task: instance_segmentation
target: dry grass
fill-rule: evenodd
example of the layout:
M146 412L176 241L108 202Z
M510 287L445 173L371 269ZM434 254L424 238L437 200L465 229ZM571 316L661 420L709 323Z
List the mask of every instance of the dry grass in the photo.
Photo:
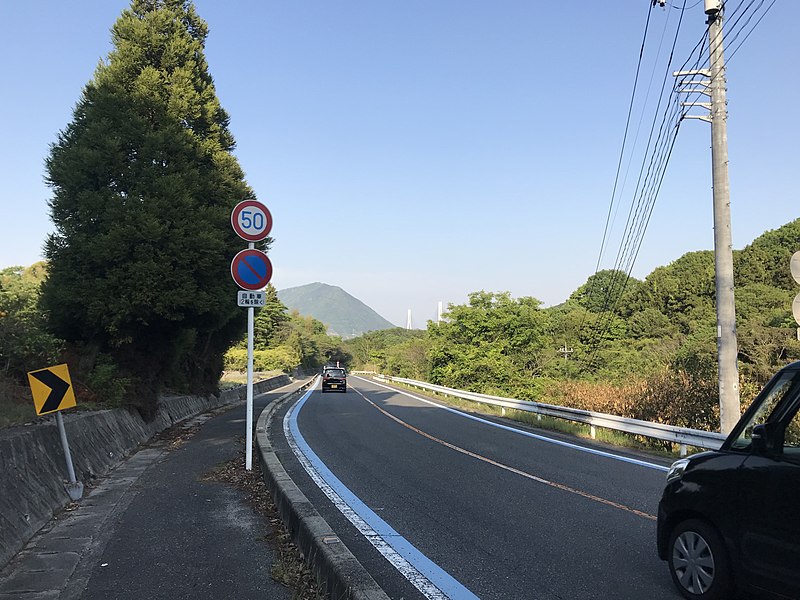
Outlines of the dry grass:
M719 412L717 382L692 377L683 372L667 371L622 386L602 383L573 381L558 382L552 385L541 402L615 415L657 423L708 431L716 431L719 425Z
M220 388L225 389L239 385L246 384L247 378L247 372L231 371L224 371L220 383ZM283 371L275 370L263 372L258 371L254 372L254 381L271 378L283 374Z
M591 439L614 446L646 451L660 456L673 457L679 456L679 446L663 441L597 427L593 438L590 425L511 409L504 409L493 405L476 402L416 388L398 383L391 384L436 399L448 405L459 408L471 413L503 418L522 423L538 429L555 431L586 439ZM546 403L612 414L621 414L615 411L620 410L631 402L630 396L620 396L620 388L610 385L581 384L575 385L569 384L566 388L567 392L557 401L551 397L539 401ZM631 416L626 413L619 416Z

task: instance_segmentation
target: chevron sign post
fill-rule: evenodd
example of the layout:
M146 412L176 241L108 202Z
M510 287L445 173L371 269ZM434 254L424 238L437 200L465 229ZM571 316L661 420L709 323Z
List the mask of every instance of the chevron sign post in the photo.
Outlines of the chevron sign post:
M77 405L67 365L62 364L28 372L28 378L31 389L36 411L39 416L55 412L58 429L65 457L69 480L65 487L71 499L75 502L82 497L83 489L83 483L77 482L62 416L60 411Z

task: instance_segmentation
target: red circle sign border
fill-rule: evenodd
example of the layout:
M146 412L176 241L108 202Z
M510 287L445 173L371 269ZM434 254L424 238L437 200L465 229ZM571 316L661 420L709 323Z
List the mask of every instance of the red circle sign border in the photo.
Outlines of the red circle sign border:
M234 281L240 288L249 291L258 291L264 289L271 279L273 272L273 268L269 257L262 251L255 249L246 249L237 253L231 261L231 274ZM243 260L247 256L251 256L255 255L265 260L267 269L267 273L263 283L256 284L252 284L242 281L237 275L235 268L239 261Z
M269 234L272 228L272 215L265 205L257 200L249 199L238 203L234 208L231 214L231 224L233 229L238 236L243 239L250 242L256 242L264 240ZM238 222L239 213L247 207L257 207L264 212L267 222L263 232L256 235L249 234L242 230Z

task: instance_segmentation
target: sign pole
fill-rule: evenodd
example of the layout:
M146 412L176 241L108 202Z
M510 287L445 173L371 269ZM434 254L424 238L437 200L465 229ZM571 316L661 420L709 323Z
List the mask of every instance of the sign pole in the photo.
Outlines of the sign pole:
M72 501L77 501L82 497L83 489L83 483L77 482L67 438L62 415L60 411L56 413L56 419L60 437L65 456L69 479L69 483L65 486Z
M253 375L254 333L254 309L251 305L248 309L247 359L247 408L246 425L247 429L246 434L246 470L252 470L253 417ZM255 248L255 244L251 242L247 245L251 250Z
M790 259L790 271L794 280L798 283L800 283L800 251L796 251ZM800 325L800 293L794 299L792 307L793 314L797 324ZM800 341L800 326L797 329L797 340Z
M263 307L264 299L264 289L272 275L272 264L264 253L255 249L255 242L266 240L272 227L272 216L268 209L254 198L237 203L231 214L231 225L238 236L248 242L248 249L240 252L235 256L231 264L231 274L235 282L243 289L254 293L242 299L242 292L239 293L237 304L248 307L247 359L246 444L246 470L252 470L253 418L254 307L257 300Z

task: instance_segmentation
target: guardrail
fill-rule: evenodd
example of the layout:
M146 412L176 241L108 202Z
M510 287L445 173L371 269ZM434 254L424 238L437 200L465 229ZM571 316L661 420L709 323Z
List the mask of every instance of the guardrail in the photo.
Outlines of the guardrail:
M404 384L454 397L501 407L587 424L591 427L591 436L595 438L595 426L631 434L649 437L679 444L681 456L686 456L687 446L717 450L727 437L723 434L673 426L579 409L470 392L403 378L380 375L375 375L376 379Z

